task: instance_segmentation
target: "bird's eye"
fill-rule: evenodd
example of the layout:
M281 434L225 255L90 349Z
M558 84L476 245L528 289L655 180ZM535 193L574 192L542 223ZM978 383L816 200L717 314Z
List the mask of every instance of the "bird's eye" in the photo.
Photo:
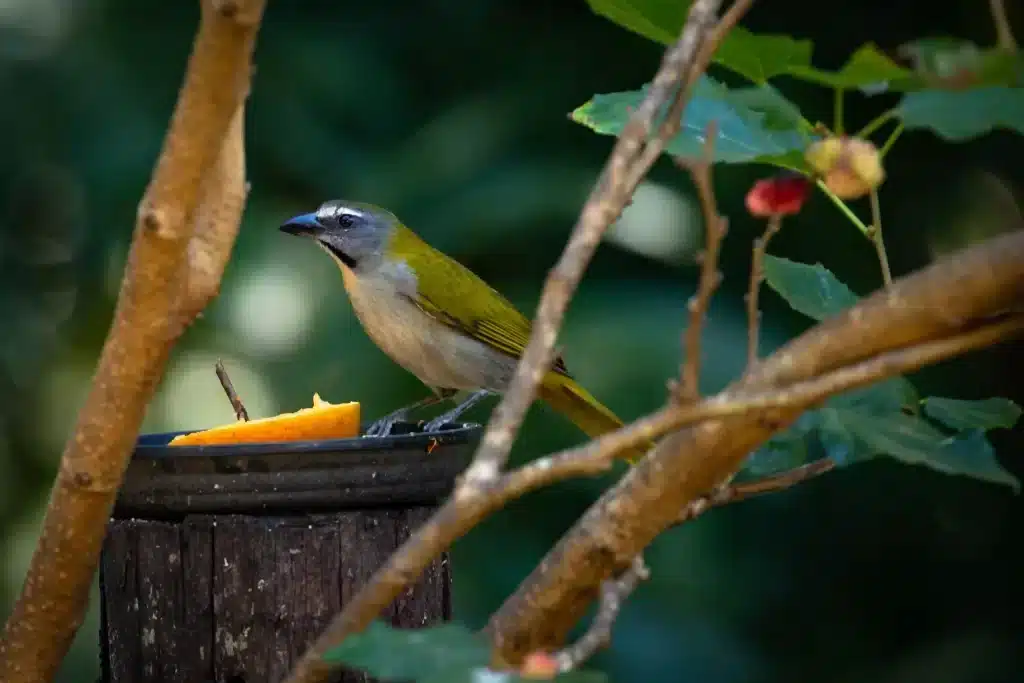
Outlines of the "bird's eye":
M346 229L352 227L354 221L354 217L349 214L342 214L337 218L339 226Z

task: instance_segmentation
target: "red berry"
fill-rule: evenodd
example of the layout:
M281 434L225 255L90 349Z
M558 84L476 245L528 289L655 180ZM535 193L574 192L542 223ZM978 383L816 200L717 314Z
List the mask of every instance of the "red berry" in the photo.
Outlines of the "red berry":
M809 193L810 185L809 181L803 176L790 174L782 174L769 178L757 181L747 194L745 202L748 210L753 216L765 218L775 216L787 216L799 213Z

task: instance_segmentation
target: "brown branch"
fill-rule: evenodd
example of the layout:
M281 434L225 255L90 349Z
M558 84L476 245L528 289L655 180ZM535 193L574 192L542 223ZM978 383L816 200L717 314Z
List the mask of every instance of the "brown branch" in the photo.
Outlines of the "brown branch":
M183 265L182 314L186 320L194 319L218 294L222 278L239 230L248 192L245 169L244 132L245 107L240 105L232 119L215 164L204 178L200 203L196 212L194 232L188 246L187 259Z
M589 509L491 619L488 628L502 663L513 668L526 652L558 649L604 581L619 572L659 534L678 520L680 511L727 479L758 446L797 419L802 409L794 408L707 421L667 436ZM986 319L1011 308L1024 297L1024 233L1014 232L995 238L937 262L919 272L896 281L891 289L880 291L786 344L722 393L733 400L806 380L874 357L940 339L953 345L943 350L946 358L1020 332L1020 317L986 326ZM976 336L957 338L966 331Z
M215 372L225 393L231 404L238 421L247 421L250 419L244 404L236 391L223 363L222 359L218 359L215 365Z
M714 159L714 146L718 131L716 122L712 121L706 126L703 158L699 162L676 157L676 163L690 173L700 201L705 228L705 245L698 258L701 267L697 291L688 301L688 322L684 335L684 356L677 399L681 402L693 402L700 396L699 386L701 342L703 327L711 299L721 282L721 275L718 269L718 261L721 244L728 230L727 220L719 213L713 187L712 167Z
M1005 8L1004 0L989 0L990 11L996 30L998 47L1008 52L1016 52L1018 48Z
M750 274L749 287L746 297L748 328L747 369L751 368L757 363L759 356L760 319L761 315L759 308L759 291L764 278L764 260L770 240L781 228L783 219L781 215L774 215L769 220L761 237L757 238L754 242Z
M738 502L769 493L777 492L786 489L835 469L835 461L824 457L788 471L753 481L719 487L710 494L696 499L687 506L676 523L680 524L692 520L712 508Z
M552 351L568 304L603 234L621 212L643 176L678 130L688 84L693 78L693 68L722 0L697 0L691 7L680 37L667 51L643 101L633 113L616 142L602 173L584 206L563 254L547 278L537 311L531 336L510 386L492 416L474 460L466 474L467 481L487 481L495 478L505 465L514 438L535 396L537 387L551 361ZM671 100L670 111L661 124L654 139L649 137L655 120Z
M135 231L113 320L89 393L64 451L51 494L42 529L22 590L0 638L0 679L6 683L37 683L52 679L82 619L110 513L145 410L164 369L172 344L189 322L181 307L180 277L202 192L202 185L222 147L232 116L237 112L249 87L250 59L265 0L206 0L182 87L151 181L139 206Z
M649 578L650 573L641 556L637 556L629 568L619 577L606 581L602 584L599 608L586 632L576 642L557 653L554 657L559 671L564 673L573 670L586 661L600 649L607 646L611 639L613 625L625 601L641 582Z

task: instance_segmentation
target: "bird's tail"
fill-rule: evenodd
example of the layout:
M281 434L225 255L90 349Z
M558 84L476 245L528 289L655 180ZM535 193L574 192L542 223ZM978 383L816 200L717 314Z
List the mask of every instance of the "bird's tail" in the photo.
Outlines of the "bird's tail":
M623 424L619 418L570 377L554 372L549 372L544 378L539 389L539 398L547 403L558 412L564 415L586 434L592 438L620 428ZM618 456L632 463L637 462L653 444L647 443L625 451Z

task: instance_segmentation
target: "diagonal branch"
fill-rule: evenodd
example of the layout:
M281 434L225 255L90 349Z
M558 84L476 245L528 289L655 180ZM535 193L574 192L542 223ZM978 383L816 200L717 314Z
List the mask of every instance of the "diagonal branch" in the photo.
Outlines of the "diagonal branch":
M6 683L37 683L52 679L82 619L110 513L146 407L162 374L172 346L199 307L182 306L181 277L203 190L230 125L248 91L250 60L266 0L204 0L198 29L179 98L149 185L139 206L134 235L111 328L102 351L92 385L64 451L38 541L25 582L0 639L0 679ZM216 230L228 229L222 222Z
M998 47L1008 52L1017 52L1017 43L1010 23L1007 15L1004 0L989 0L990 11L996 30Z
M629 568L620 576L607 581L602 584L598 611L585 634L574 643L556 654L555 659L559 672L568 672L578 667L610 642L613 625L625 601L641 582L649 578L649 571L644 562L642 556L637 556Z
M770 493L781 491L813 478L834 470L836 465L834 460L823 458L785 472L749 482L718 487L712 493L694 500L683 511L676 523L681 524L694 519L710 509Z
M644 99L627 123L617 141L601 175L586 202L563 254L546 280L535 318L532 335L508 390L494 412L473 462L466 474L466 482L487 481L495 478L506 463L513 440L535 396L537 387L550 363L556 338L570 300L604 232L618 217L644 175L678 131L686 93L694 77L694 65L712 29L721 0L697 0L691 7L680 37L666 53ZM670 109L653 138L649 137L656 120L670 101Z
M232 118L215 164L204 178L200 202L195 215L195 229L188 246L187 258L183 266L181 311L186 320L193 320L218 294L222 278L240 227L248 190L245 171L244 128L245 108L240 105Z

